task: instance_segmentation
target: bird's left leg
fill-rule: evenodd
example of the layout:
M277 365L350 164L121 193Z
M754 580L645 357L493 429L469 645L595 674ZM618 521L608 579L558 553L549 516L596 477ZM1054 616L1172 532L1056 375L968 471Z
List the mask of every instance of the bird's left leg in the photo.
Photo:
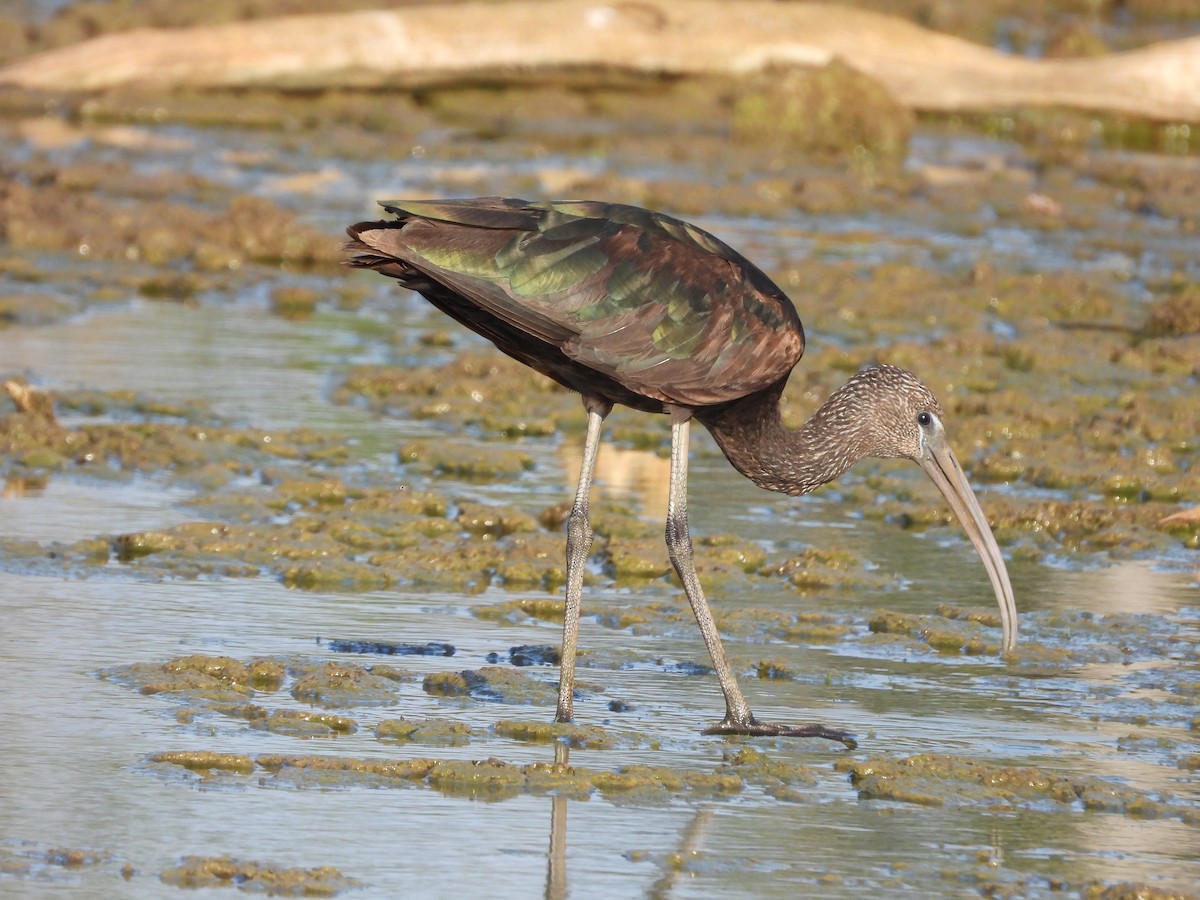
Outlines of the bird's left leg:
M670 559L682 583L715 668L719 683L725 698L727 710L724 719L717 725L704 730L705 734L731 734L818 737L839 741L852 749L857 745L852 735L814 723L796 726L778 725L759 722L751 712L734 674L695 569L693 548L688 525L687 504L688 449L690 433L690 414L685 410L672 410L672 442L666 541Z
M585 397L584 402L588 417L583 459L575 498L567 522L567 581L565 595L563 635L560 657L560 682L555 722L571 722L573 715L573 690L578 630L581 608L583 571L593 538L593 532L589 520L589 498L603 420L611 410L612 404L598 399Z

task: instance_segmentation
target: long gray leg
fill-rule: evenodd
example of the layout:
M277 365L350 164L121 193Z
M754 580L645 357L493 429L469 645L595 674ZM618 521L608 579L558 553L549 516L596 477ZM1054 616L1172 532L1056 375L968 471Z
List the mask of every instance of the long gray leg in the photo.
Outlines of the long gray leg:
M688 454L690 434L690 420L673 421L668 510L666 525L666 542L670 559L680 579L695 616L703 639L712 660L726 703L727 711L724 724L739 725L753 725L755 721L733 673L695 569L693 548L688 525L687 502Z
M590 491L603 420L611 410L611 404L585 397L584 401L588 416L583 459L575 498L567 522L567 578L564 613L563 637L560 658L560 684L555 722L571 722L573 715L573 690L578 632L581 607L583 570L592 544L593 532L588 517Z
M690 421L685 410L673 415L668 512L666 526L666 543L671 561L681 581L713 663L726 703L726 716L717 725L704 730L705 734L733 734L820 737L842 742L852 749L857 745L851 735L816 724L793 726L760 723L752 714L732 670L695 569L693 547L689 531L687 512L687 486Z

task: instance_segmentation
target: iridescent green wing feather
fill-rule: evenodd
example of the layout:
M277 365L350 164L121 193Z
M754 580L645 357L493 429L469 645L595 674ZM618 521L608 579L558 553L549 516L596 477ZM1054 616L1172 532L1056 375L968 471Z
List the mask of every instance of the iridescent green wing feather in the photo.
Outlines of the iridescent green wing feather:
M537 204L491 198L483 200L384 204L391 211L412 217L400 232L406 261L504 321L561 348L566 355L646 396L678 405L701 406L725 402L771 385L789 372L803 353L803 331L789 299L760 271L717 238L684 222L634 207L587 202Z

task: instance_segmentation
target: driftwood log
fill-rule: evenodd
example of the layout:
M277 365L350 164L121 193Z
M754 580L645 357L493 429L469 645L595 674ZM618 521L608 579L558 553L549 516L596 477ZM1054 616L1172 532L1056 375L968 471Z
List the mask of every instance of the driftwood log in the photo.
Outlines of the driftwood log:
M1200 37L1173 41L1098 58L1038 60L1016 57L885 15L819 3L709 0L514 0L509 3L422 5L401 10L284 17L178 30L142 29L108 35L20 60L0 70L0 83L50 90L102 90L130 84L202 88L265 86L281 88L397 87L552 77L570 71L671 76L741 74L781 65L822 65L836 56L885 85L900 102L919 110L956 111L1018 106L1060 106L1170 120L1200 121Z

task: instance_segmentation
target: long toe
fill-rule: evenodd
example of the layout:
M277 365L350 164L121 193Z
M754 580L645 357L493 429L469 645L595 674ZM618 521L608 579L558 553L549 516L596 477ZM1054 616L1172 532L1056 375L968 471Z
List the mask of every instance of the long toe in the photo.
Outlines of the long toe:
M702 731L704 735L716 735L777 736L807 738L812 737L830 740L842 743L849 749L856 749L857 741L854 735L848 732L830 728L817 723L809 723L798 725L787 725L761 722L755 719L745 722L735 722L727 719Z

